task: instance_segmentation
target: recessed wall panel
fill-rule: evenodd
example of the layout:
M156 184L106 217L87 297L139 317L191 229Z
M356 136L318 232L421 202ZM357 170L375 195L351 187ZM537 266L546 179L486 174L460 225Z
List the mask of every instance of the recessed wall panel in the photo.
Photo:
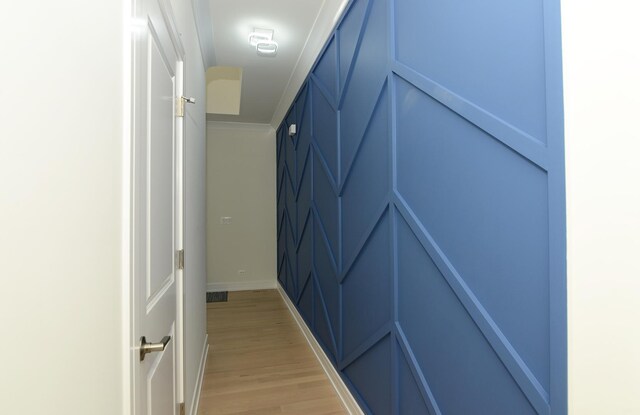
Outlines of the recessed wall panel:
M546 390L549 386L549 333L550 329L549 298L549 234L547 173L536 165L406 82L397 80L397 129L398 191L446 257L512 344Z
M418 72L543 142L546 141L544 30L543 8L545 3L541 0L472 2L424 0L404 0L395 2L396 51L398 61L409 66Z

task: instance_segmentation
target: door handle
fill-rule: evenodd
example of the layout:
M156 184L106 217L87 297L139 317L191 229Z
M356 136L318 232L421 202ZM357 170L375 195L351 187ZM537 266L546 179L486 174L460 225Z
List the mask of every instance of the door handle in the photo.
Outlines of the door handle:
M147 343L145 336L142 336L140 343L140 361L144 360L146 354L156 352L164 351L167 345L171 339L171 336L164 336L159 343Z

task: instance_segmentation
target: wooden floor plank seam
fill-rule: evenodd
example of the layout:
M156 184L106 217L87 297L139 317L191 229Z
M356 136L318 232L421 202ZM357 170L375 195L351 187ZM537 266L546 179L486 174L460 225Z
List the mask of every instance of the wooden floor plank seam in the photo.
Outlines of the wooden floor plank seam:
M229 292L228 301L207 304L207 325L209 340L209 351L199 405L199 415L268 415L272 414L305 415L342 415L347 414L337 394L282 299L276 290Z

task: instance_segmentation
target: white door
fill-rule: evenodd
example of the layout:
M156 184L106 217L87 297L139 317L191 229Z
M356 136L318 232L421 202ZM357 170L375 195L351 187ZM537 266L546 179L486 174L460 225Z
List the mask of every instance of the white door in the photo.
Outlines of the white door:
M133 406L136 415L176 415L181 397L181 357L180 292L181 272L178 268L177 252L182 246L182 122L176 115L176 100L183 93L182 69L183 53L176 33L168 0L143 0L136 3L133 63L133 194L132 198L133 210L133 339L134 343ZM143 336L153 352L141 355Z

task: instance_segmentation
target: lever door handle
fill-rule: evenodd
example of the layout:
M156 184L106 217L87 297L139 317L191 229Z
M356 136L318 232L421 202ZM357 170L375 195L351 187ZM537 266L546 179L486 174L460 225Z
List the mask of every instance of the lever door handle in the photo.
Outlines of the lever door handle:
M144 360L146 354L156 352L164 351L167 345L171 339L171 336L164 336L159 343L147 343L145 336L142 336L140 343L140 361Z

